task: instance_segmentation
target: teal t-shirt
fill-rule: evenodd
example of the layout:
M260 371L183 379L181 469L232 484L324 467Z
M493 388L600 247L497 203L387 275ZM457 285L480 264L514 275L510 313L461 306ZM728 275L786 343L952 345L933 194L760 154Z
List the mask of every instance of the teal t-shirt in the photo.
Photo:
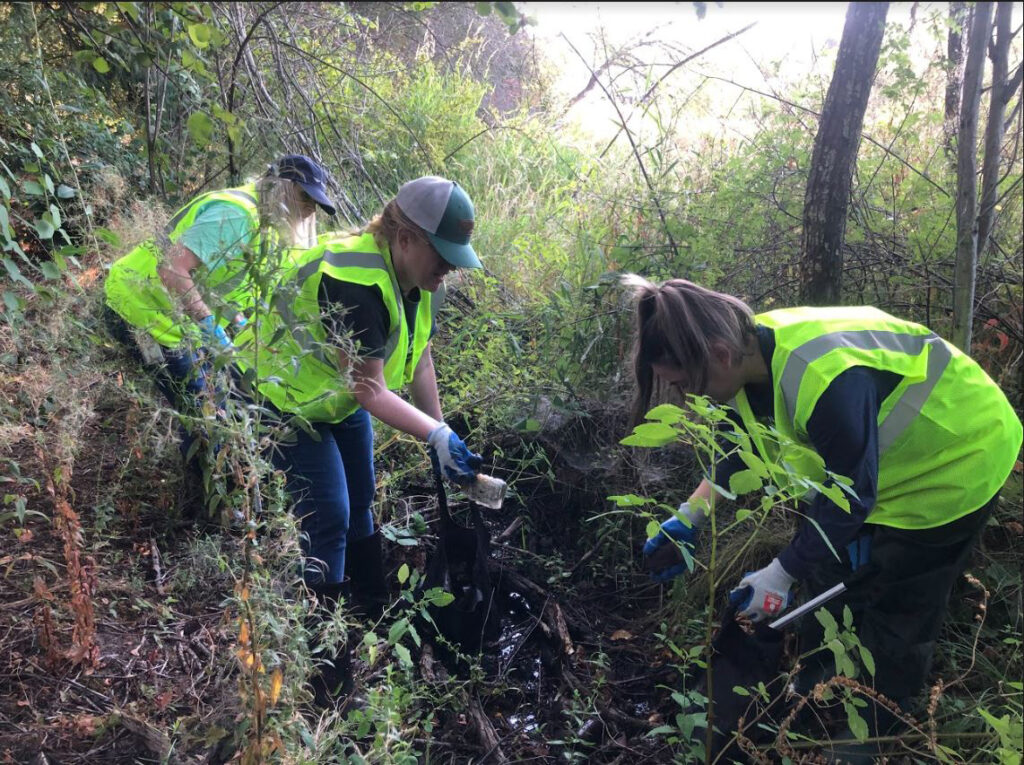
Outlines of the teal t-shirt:
M176 242L192 251L208 270L213 271L239 253L251 235L250 216L238 206L229 202L214 200L203 206L190 227L183 232Z

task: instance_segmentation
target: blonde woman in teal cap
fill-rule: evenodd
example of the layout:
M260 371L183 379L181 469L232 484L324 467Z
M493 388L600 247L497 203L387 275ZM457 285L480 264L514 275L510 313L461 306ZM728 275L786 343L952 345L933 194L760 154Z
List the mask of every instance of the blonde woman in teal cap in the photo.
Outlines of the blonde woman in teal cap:
M372 417L428 444L435 470L454 482L472 482L482 462L444 422L437 386L431 344L437 313L444 299L444 277L456 269L482 267L470 243L475 211L467 193L455 182L431 175L404 184L391 202L359 233L324 234L316 246L298 256L291 271L283 277L273 298L278 310L250 326L238 339L240 366L260 373L257 389L264 402L283 414L304 418L312 432L300 427L276 451L273 462L287 474L287 486L302 524L306 583L317 595L323 619L350 593L366 614L378 616L388 602L379 532L375 532L371 508L375 491ZM312 682L318 706L342 703L351 685L348 650L344 649L322 666ZM408 385L411 403L396 392Z

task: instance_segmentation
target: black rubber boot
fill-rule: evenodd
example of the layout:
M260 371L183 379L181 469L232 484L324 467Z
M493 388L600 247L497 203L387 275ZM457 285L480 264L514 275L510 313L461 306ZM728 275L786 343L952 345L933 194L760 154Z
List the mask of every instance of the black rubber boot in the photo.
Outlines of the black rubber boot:
M205 526L209 520L207 506L205 479L199 455L194 455L191 459L183 459L182 466L182 480L177 499L179 514L182 520L200 527Z
M332 584L309 585L309 589L317 596L317 603L313 616L307 626L310 632L309 645L315 669L309 681L314 697L313 705L319 709L343 709L353 689L350 646L346 636L343 644L333 651L327 653L317 652L324 623L330 621L340 602L350 600L350 585L347 579L343 582Z
M378 621L390 600L384 572L381 536L378 531L369 536L348 543L346 553L346 572L352 584L352 592L358 608L357 614L372 621Z

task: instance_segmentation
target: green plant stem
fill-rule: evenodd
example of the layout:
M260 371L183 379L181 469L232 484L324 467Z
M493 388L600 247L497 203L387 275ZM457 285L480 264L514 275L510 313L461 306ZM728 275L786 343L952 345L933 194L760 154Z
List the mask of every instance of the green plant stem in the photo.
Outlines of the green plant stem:
M717 562L717 535L716 517L717 491L712 487L708 503L708 515L710 520L711 538L711 549L708 568L708 602L705 613L705 638L707 689L707 713L705 731L705 762L710 765L714 730L714 711L712 637L714 615ZM716 463L712 463L709 479L714 486L716 477Z

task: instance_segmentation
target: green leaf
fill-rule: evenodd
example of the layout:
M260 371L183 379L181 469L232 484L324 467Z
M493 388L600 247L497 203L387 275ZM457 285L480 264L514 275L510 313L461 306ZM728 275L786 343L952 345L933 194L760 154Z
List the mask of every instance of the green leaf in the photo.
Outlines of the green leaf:
M3 235L5 240L10 240L9 212L5 206L0 206L0 231Z
M391 626L388 635L388 642L391 644L397 644L408 631L409 622L409 618L402 618Z
M732 688L733 693L737 695L744 696L750 696L750 692L745 688L737 685Z
M843 705L846 711L849 728L858 741L864 741L869 736L869 731L867 723L861 716L854 705L844 700Z
M424 596L424 602L429 605L444 607L453 602L455 598L453 594L445 591L439 587L434 587L425 591Z
M730 478L730 490L737 495L746 494L760 489L762 485L762 480L753 470L747 469L735 472Z
M211 38L211 31L209 26L205 24L190 24L188 27L188 33L191 40L196 47L200 49L204 49L209 46Z
M641 506L649 503L653 500L633 494L627 494L625 495L610 495L607 499L613 502L620 507Z
M836 637L838 633L838 625L833 615L823 607L814 613L815 617L823 627L825 631L825 635L826 640L830 640Z
M677 406L669 404L661 404L652 409L645 415L645 419L650 420L657 420L667 424L674 424L686 419L685 411Z
M859 647L859 653L861 661L867 671L871 677L875 677L876 667L875 662L872 654L870 650L861 644Z
M621 444L629 446L652 447L659 447L675 441L678 435L676 430L672 427L663 423L658 422L654 423L644 423L635 427L633 433L620 441Z
M92 64L93 68L99 73L104 74L110 72L110 65L102 56L98 56L93 59Z
M50 221L55 228L60 228L62 224L62 217L59 209L56 205L52 204L49 207Z
M76 189L73 188L64 184L60 184L56 190L57 197L61 199L66 199L73 198L77 193Z
M403 584L408 580L409 574L409 566L403 562L397 573L397 577L400 583Z
M739 452L740 459L746 464L748 468L761 478L767 478L769 474L767 469L763 460L751 451L744 449Z
M26 194L37 196L44 196L44 191L42 185L36 181L32 180L26 180L22 183L22 187Z
M33 223L39 237L44 240L51 239L56 230L52 223L44 218L40 218Z
M394 649L400 663L404 667L412 667L412 662L411 655L409 649L400 644L395 644Z
M661 527L657 521L652 519L648 523L645 530L646 536L648 539L652 539L659 534Z
M0 193L2 193L5 199L9 200L11 197L11 193L9 185L3 177L0 177Z
M24 277L17 265L11 258L4 258L3 261L5 268L13 281L21 283L30 288L34 289L34 285Z
M187 121L187 128L192 138L199 148L204 148L209 144L213 131L213 122L204 112L198 111L190 115Z
M30 147L35 156L40 159L46 158L40 147L34 142L34 141L30 143Z
M486 16L490 15L491 11L491 2L476 2L474 5L477 13L482 16Z
M740 522L744 521L752 515L752 511L743 507L742 509L737 510L735 517L736 521Z

